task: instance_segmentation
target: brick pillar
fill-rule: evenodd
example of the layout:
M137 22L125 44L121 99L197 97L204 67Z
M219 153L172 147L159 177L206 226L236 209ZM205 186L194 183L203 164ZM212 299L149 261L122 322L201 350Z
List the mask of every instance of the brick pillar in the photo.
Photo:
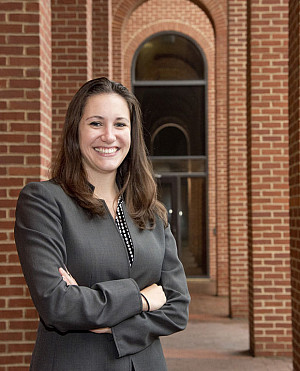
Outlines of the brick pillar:
M111 53L112 55L111 37L112 17L111 0L98 0L93 2L93 77L98 77L105 76L111 79L112 75L112 60Z
M53 145L54 153L60 137L61 132L67 107L73 95L83 83L92 78L92 0L76 0L72 1L66 0L52 0L52 55L53 61L52 78L53 100Z
M13 230L15 205L20 190L28 181L40 180L46 177L51 155L51 38L50 28L51 20L50 0L30 1L16 0L12 2L0 2L0 82L1 86L0 95L0 150L1 154L0 169L1 178L0 189L0 353L0 370L27 370L34 341L37 322L37 316L27 290L20 267L14 243Z
M290 221L291 247L292 305L293 314L292 316L293 328L294 370L300 370L300 256L299 252L300 240L300 235L299 231L300 225L300 84L299 76L300 72L300 7L299 0L291 0L289 3L289 128L290 150Z
M229 201L229 267L230 284L229 288L230 298L230 315L233 317L245 317L248 313L248 257L247 234L247 170L245 166L247 159L247 150L246 146L247 138L246 115L246 69L247 47L246 43L247 31L247 3L239 0L229 0L228 5L229 9L228 13L229 19L228 23L229 41L229 79L229 91L228 95L229 103Z
M227 49L228 43L228 30L226 22L227 18L222 21L216 20L217 29L216 32L216 117L215 142L216 153L215 157L216 161L215 173L216 189L216 276L216 291L217 295L228 295L229 291L229 268L228 264L229 260L228 247L228 126L228 114L227 110L228 106L228 69ZM227 12L227 4L223 4L225 12L225 8Z
M249 18L248 29L248 114L248 186L249 272L250 349L254 356L291 356L291 314L289 224L289 192L288 173L289 165L288 142L288 38L288 0L248 0L248 14Z

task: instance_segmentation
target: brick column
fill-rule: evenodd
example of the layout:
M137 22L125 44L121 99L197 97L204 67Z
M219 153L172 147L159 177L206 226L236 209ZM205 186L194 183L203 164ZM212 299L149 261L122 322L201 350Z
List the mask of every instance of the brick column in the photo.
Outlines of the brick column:
M215 141L216 155L215 153L216 164L215 168L216 194L216 282L216 291L217 295L228 295L229 291L229 266L228 239L229 235L228 230L228 142L228 129L229 125L228 118L228 60L227 56L228 38L228 29L226 23L227 19L223 19L222 22L216 17L215 21L217 26L216 35L216 93L215 97L216 103L216 118ZM226 13L228 4L223 3L223 8Z
M291 356L291 307L290 284L289 211L289 196L288 171L289 167L288 140L288 61L287 57L288 49L288 0L254 0L248 2L248 14L249 18L248 31L248 116L248 215L249 237L249 284L250 344L251 352L256 356Z
M229 104L229 189L229 268L230 284L229 288L230 298L230 315L233 317L245 317L248 313L248 257L247 234L247 170L245 166L247 159L247 150L246 146L247 138L246 115L246 72L247 44L246 40L247 34L247 2L238 0L229 0L228 5L228 13L229 19L228 23L229 41L229 70L229 92L228 94Z
M52 54L53 62L52 77L53 99L53 146L54 152L60 137L62 127L67 107L73 95L83 83L92 78L92 0L76 0L72 1L66 0L52 0Z
M44 179L47 175L47 170L50 162L51 154L51 40L50 26L51 22L50 0L30 1L16 0L12 2L0 2L0 82L1 86L0 95L0 150L1 154L0 169L1 178L0 189L0 353L0 370L27 370L31 352L33 347L37 322L37 316L27 290L20 267L14 243L13 230L15 205L20 189L30 181Z
M112 52L111 37L112 17L111 0L98 0L93 2L93 69L93 77L98 77L105 76L111 79L112 73L112 65L111 56Z
M291 245L291 260L292 292L293 330L294 370L300 370L300 256L299 252L300 242L300 235L299 231L300 225L300 84L299 76L300 72L300 7L299 0L291 0L289 3L289 129L290 151L290 223Z

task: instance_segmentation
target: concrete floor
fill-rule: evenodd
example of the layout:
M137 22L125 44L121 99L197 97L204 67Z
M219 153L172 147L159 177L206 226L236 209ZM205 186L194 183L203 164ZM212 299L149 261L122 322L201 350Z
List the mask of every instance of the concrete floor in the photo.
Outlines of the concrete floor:
M218 297L214 295L214 286L210 281L200 280L189 281L189 286L192 299L190 307L190 317L188 325L185 331L161 339L168 366L168 371L213 371L217 370L232 371L289 371L293 370L291 358L275 358L253 357L249 355L249 340L248 321L243 319L230 319L228 316L228 298L224 297Z

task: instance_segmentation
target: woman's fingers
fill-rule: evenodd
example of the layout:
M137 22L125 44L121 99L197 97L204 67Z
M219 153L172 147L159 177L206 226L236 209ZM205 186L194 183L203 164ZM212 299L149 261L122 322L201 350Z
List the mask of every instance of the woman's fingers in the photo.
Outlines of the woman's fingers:
M61 266L59 269L59 272L63 279L69 287L69 285L78 285L76 281L72 276L67 270L68 269L63 269ZM97 334L112 333L111 328L107 327L103 328L100 328L92 330L89 331Z
M71 285L78 285L76 281L71 275L70 273L61 267L59 269L59 273L60 273L63 279L69 287L70 284Z
M106 328L102 328L91 330L89 331L91 332L99 334L110 333L110 334L112 333L111 328L107 327Z

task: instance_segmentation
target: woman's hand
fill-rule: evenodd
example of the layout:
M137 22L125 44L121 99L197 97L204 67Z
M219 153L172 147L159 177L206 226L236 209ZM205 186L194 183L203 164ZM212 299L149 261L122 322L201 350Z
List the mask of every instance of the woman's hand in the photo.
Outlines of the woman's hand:
M62 268L59 268L59 272L61 275L64 281L66 282L67 286L72 285L78 285L76 281L68 271ZM99 334L110 333L112 333L111 328L107 327L103 328L100 328L88 331Z
M106 328L102 328L91 330L89 331L97 334L102 334L107 333L111 334L112 333L111 328L107 327Z
M78 285L76 281L71 275L68 271L62 268L59 268L59 272L61 275L64 281L65 281L68 286L71 285L75 285L79 286Z
M153 285L147 287L140 291L145 296L148 301L149 305L149 311L153 311L161 308L166 302L166 297L164 292L162 286L158 286L157 284L151 284ZM143 296L142 297L143 307L143 311L148 311L148 306L147 302Z

